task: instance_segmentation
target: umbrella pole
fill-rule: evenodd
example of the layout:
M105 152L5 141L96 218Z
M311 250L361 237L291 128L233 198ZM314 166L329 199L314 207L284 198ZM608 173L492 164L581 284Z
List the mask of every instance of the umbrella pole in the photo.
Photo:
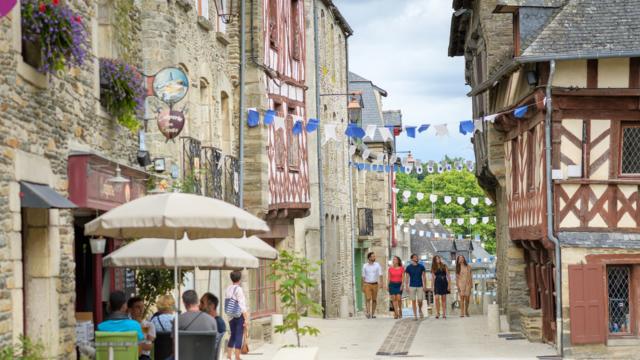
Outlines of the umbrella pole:
M175 333L174 340L175 338L174 355L174 359L179 360L179 325L180 303L180 291L178 279L178 266L177 243L177 229L174 233L174 284L177 294L177 305L178 303L177 311L174 322L175 326Z

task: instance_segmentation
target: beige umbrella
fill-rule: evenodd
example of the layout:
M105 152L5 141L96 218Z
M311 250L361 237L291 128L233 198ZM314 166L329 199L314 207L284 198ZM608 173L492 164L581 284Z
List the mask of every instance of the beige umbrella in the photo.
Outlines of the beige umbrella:
M255 234L269 231L266 222L235 206L220 200L192 194L178 193L160 194L150 195L131 201L113 209L85 225L85 234L90 235L98 235L115 238L151 238L180 239L186 234L189 239L241 237L245 234Z
M114 251L103 259L104 266L111 267L150 268L172 268L176 266L183 268L217 269L232 270L259 267L259 260L253 255L225 241L211 240L205 240L193 241L186 238L177 241L178 254L177 263L174 254L174 245L172 240L153 238L145 238L130 243Z
M257 236L253 236L246 238L239 238L217 239L206 239L201 241L218 242L221 240L243 250L259 259L273 260L277 259L278 255L278 251Z

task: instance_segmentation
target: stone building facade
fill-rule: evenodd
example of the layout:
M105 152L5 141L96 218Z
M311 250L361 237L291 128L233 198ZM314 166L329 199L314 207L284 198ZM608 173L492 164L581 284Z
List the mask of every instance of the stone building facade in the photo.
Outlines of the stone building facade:
M120 26L127 26L130 30L107 44L101 35L99 27L99 6L90 0L66 3L80 14L88 32L91 58L80 67L67 68L53 75L43 75L23 56L21 38L21 13L19 4L5 17L0 19L0 75L2 91L0 106L3 112L0 135L0 191L2 195L0 202L0 269L0 347L7 346L23 334L44 344L46 357L68 359L74 354L75 330L76 275L75 257L76 243L74 226L79 210L25 207L29 194L20 188L27 183L45 186L65 198L77 184L68 175L68 163L75 153L82 152L105 160L104 171L113 176L116 162L127 169L134 169L137 141L135 136L117 124L115 120L100 107L99 72L97 57L101 54L100 50L107 46L119 49L119 57L136 66L140 65L139 30L134 24L140 15L136 8L129 12L130 17L120 20ZM127 5L122 1L115 1L111 4L117 9Z

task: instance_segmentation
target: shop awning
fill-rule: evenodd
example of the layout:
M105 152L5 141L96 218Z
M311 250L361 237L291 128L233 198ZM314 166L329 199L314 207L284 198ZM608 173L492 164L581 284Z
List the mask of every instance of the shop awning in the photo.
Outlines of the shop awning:
M38 184L22 181L20 185L21 207L26 208L64 208L62 209L76 208L77 206L67 199L59 194L47 185Z

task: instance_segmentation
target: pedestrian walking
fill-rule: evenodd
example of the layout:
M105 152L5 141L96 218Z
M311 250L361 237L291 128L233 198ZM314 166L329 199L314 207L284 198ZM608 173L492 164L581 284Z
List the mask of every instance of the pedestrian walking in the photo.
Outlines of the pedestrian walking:
M377 303L377 298L378 290L382 288L383 284L382 271L381 266L376 261L375 253L371 252L367 254L368 263L363 265L362 274L362 289L365 295L366 303L366 318L375 318L375 314Z
M224 312L232 319L229 322L230 336L227 349L227 358L230 360L235 353L235 360L240 360L240 354L246 340L245 335L247 332L249 324L249 313L244 292L240 284L242 276L241 271L234 271L230 273L230 279L233 283L226 289L225 296Z
M412 306L415 319L418 320L418 311L420 319L424 317L422 307L426 290L426 270L424 266L418 262L418 256L415 254L411 254L411 262L407 267L405 271L409 276L405 276L405 288L412 302Z
M450 277L447 266L443 261L441 257L437 255L435 255L432 260L432 265L431 269L432 277L432 283L434 287L434 295L436 311L436 319L440 318L440 310L442 310L443 319L446 319L446 297L450 292Z
M388 270L388 280L389 278L388 291L393 305L394 315L394 320L402 317L401 299L402 293L402 287L404 276L405 269L403 268L401 259L397 256L393 256L392 265Z
M460 317L469 316L468 310L471 290L473 285L472 284L472 277L471 266L467 262L464 256L458 255L456 259L456 283L460 305Z

